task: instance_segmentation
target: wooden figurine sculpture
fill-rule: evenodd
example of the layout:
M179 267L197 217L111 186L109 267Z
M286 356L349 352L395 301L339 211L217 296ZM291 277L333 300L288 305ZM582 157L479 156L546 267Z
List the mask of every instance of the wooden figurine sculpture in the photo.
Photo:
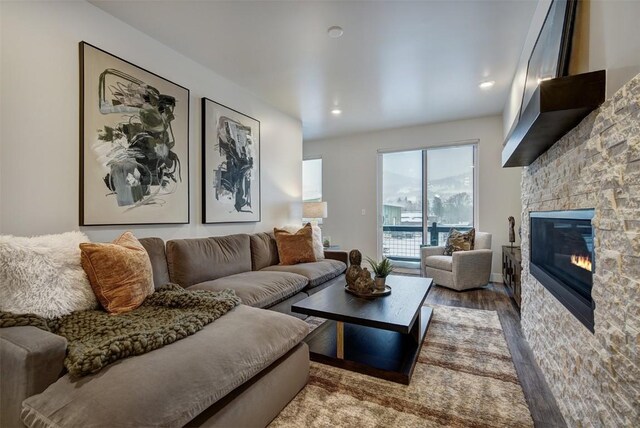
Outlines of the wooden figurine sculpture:
M372 293L375 289L375 283L371 276L371 275L367 268L363 268L355 282L355 286L354 290L360 293L365 294Z
M515 233L514 229L515 225L515 220L513 216L509 216L508 218L509 226L509 241L511 245L512 248L515 241Z
M355 249L350 251L349 255L349 259L350 265L346 272L346 281L347 285L350 289L355 290L355 284L362 271L361 263L362 261L362 256L359 250Z

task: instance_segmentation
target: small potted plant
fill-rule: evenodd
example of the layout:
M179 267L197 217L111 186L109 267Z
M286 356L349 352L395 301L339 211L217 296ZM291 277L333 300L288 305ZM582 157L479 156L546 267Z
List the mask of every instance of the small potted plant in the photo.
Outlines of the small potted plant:
M381 262L376 262L373 258L367 257L367 260L370 265L373 272L375 276L375 285L377 290L384 290L385 288L386 277L393 272L393 267L391 261L387 258L383 258Z

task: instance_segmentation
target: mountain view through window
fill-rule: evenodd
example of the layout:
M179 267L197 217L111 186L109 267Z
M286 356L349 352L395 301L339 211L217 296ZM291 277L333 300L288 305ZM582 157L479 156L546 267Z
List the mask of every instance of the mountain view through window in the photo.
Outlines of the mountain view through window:
M419 248L421 244L442 245L446 239L447 234L452 227L463 230L473 227L474 217L474 167L475 145L462 146L389 153L383 154L382 165L382 207L383 229L383 254L388 257L409 260L419 258ZM422 234L427 228L427 236Z

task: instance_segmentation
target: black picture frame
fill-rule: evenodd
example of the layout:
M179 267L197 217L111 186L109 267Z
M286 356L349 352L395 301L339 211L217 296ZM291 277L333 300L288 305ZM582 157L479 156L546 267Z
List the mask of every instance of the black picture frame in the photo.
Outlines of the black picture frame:
M184 224L190 224L190 162L189 158L190 136L190 93L189 89L82 40L79 44L79 197L79 226L106 226ZM131 188L136 187L135 196L138 200L134 204L122 206L124 196L108 186L114 187L113 169L102 178L104 189L87 195L90 186L93 191L101 186L94 181L102 174L89 169L97 166L96 155L89 157L90 149L87 133L101 126L92 142L101 140L100 133L107 130L107 124L116 120L117 112L126 117L127 121L119 122L118 126L127 124L142 131L129 140L130 133L121 134L127 141L128 147L121 143L117 149L129 153L138 152L137 163L130 175L139 179L139 185L129 184ZM157 126L149 132L148 122L137 114L144 108L114 100L119 97L124 98L130 95L123 87L125 81L129 82L131 88L149 91L139 96L146 101L144 109L146 115L154 113L162 118L160 127L165 127L161 132ZM105 81L111 76L115 81L109 88L112 97L111 104L99 102L89 107L90 100L106 98L107 88ZM103 63L116 65L126 70L122 71L110 67L101 73L96 87L95 73L89 76L89 68L100 70ZM162 190L173 182L180 190L178 196ZM114 112L109 121L101 122L95 110L106 116ZM155 138L154 142L142 135L143 131ZM115 208L112 200L105 203L104 196L108 199L116 198ZM95 212L102 209L107 212L96 216ZM154 85L171 91L161 92ZM105 113L102 109L121 110ZM178 113L175 108L178 103L182 104ZM179 122L170 123L176 119L179 114ZM152 97L144 98L152 92ZM139 148L144 143L145 149ZM121 128L116 127L117 134ZM87 174L94 175L90 179Z
M261 125L259 120L211 99L203 97L201 101L202 123L202 224L256 223L261 221L261 199L262 195L261 176ZM242 135L243 145L248 150L240 149L246 154L239 156L245 164L242 169L246 168L246 162L250 162L253 166L249 169L250 177L243 176L242 195L233 194L235 201L232 205L231 194L229 187L221 189L222 184L229 181L213 176L217 174L237 175L221 168L215 168L228 160L221 152L219 129L221 119L225 119L242 128L246 132ZM249 183L248 197L251 205L247 205L245 189ZM237 138L236 134L236 140L232 140L235 148ZM229 129L225 122L225 130ZM227 133L225 139L231 136ZM257 162L254 161L257 154ZM234 162L238 158L234 156ZM251 183L255 178L255 184ZM233 168L238 170L237 165ZM250 145L254 146L252 151Z

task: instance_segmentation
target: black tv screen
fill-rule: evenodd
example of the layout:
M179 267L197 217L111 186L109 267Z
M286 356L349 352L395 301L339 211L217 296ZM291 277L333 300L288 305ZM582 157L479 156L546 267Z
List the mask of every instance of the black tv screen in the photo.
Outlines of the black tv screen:
M543 80L564 76L568 75L568 70L573 24L577 2L573 0L554 0L551 4L539 35L533 49L529 60L520 114L524 111L536 89Z

